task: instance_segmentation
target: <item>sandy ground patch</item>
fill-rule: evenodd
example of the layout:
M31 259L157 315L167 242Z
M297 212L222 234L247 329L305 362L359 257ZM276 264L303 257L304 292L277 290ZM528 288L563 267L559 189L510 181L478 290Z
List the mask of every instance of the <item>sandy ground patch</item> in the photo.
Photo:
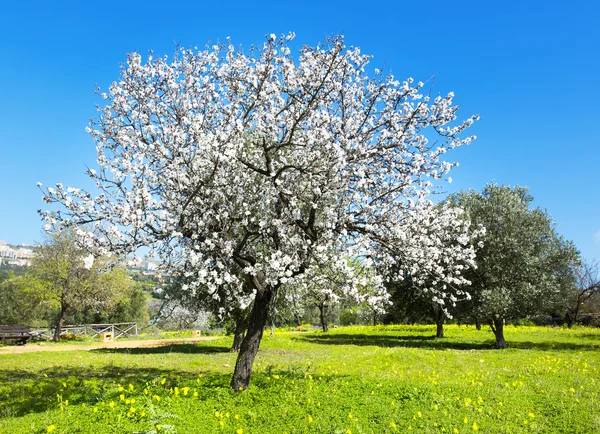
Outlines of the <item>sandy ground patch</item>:
M151 348L171 345L176 344L190 344L218 339L218 336L208 336L204 337L193 338L171 339L145 340L136 340L116 341L108 343L100 343L89 345L40 343L36 343L21 345L9 345L0 347L0 354L10 354L34 352L76 351L79 350L86 351L98 349L123 348Z

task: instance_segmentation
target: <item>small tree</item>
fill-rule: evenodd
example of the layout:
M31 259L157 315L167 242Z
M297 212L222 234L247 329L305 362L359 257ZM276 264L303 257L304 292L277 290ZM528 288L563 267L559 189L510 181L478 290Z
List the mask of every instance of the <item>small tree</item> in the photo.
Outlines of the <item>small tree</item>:
M396 271L400 279L387 283L397 310L396 314L402 314L407 318L429 317L436 325L436 338L444 338L443 326L446 320L452 317L458 303L471 299L468 289L470 281L463 278L465 274L475 267L475 248L483 246L481 239L485 233L485 228L480 225L473 225L462 209L443 202L434 207L428 216L412 227L418 228L419 236L410 237L418 241L416 247L432 255L426 259L436 265L429 274L413 274L414 267L410 264L399 264ZM457 256L454 252L466 249L470 249L472 256ZM440 277L450 275L455 276L454 279L444 279ZM437 293L443 293L446 297L437 297Z
M526 188L488 184L481 193L470 191L458 193L449 198L450 203L463 207L473 223L484 226L486 231L483 241L483 247L478 250L476 258L477 267L468 271L467 278L472 282L471 291L473 295L472 314L475 318L487 318L496 339L496 347L501 348L508 347L503 334L505 320L517 319L543 312L560 297L562 284L573 264L577 261L578 253L573 244L565 240L555 232L554 225L546 211L530 207L533 198Z
M590 262L585 262L575 268L574 272L575 276L575 284L571 286L566 298L567 306L565 319L569 328L576 322L582 306L594 296L600 294L600 264L597 260Z
M90 225L89 230L79 232L80 239L99 254L132 252L141 246L149 246L162 261L164 271L190 273L189 291L204 286L213 293L224 284L235 290L222 302L223 308L241 298L253 298L247 331L240 349L231 384L235 390L247 389L271 304L283 284L300 282L304 273L310 274L322 263L336 270L346 268L346 258L375 256L381 270L400 261L413 266L413 275L435 273L436 264L426 259L431 250L415 250L406 233L418 236L418 228L411 228L414 212L426 218L431 180L443 179L454 165L441 157L449 150L472 141L474 137L460 137L477 117L457 123L453 95L431 97L420 93L424 83L413 84L412 78L402 81L369 67L370 58L354 47L346 48L342 37L331 38L316 47L304 46L295 60L288 45L294 34L283 36L270 35L262 46L243 52L230 43L218 44L201 51L180 50L172 61L150 58L144 63L137 52L129 56L120 80L102 94L107 106L99 108L100 118L88 128L97 143L99 169L87 172L101 191L97 195L75 188L52 187L45 190L45 201L63 205L59 212L42 212L50 226ZM454 258L472 254L468 249L452 251ZM360 279L349 278L346 287L350 292ZM457 279L455 275L440 275L440 280ZM445 294L434 289L432 295L443 298Z
M58 342L63 327L68 314L76 310L92 309L97 310L109 308L116 303L122 291L127 284L127 275L121 271L104 272L101 260L96 260L85 250L78 246L72 232L68 231L54 232L37 250L32 260L31 274L45 285L49 293L49 297L58 307L58 313L54 322L54 340Z

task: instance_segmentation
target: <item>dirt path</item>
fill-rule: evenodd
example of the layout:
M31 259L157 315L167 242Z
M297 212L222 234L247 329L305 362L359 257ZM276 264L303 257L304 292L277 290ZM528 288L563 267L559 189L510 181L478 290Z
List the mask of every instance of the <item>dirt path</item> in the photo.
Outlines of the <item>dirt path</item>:
M146 340L136 340L118 341L107 343L101 343L89 345L40 343L21 345L12 345L0 347L0 355L5 354L10 354L34 352L78 351L79 350L87 351L97 349L124 348L151 348L171 345L176 344L190 344L218 339L220 337L214 336L207 336L205 337L194 338L172 339Z

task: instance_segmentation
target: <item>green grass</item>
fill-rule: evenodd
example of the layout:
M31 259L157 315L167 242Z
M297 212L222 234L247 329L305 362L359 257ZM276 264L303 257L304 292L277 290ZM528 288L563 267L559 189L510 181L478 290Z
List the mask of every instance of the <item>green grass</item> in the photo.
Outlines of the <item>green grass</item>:
M19 433L59 433L144 433L162 432L193 433L430 433L482 433L600 433L600 330L526 327L506 327L506 337L512 347L506 350L493 350L493 336L489 330L476 331L473 327L447 326L445 340L433 339L433 326L391 326L387 327L346 327L323 333L278 332L272 340L266 334L259 352L250 390L241 393L229 390L229 382L236 355L228 352L229 337L194 345L186 344L154 348L0 354L0 433Z

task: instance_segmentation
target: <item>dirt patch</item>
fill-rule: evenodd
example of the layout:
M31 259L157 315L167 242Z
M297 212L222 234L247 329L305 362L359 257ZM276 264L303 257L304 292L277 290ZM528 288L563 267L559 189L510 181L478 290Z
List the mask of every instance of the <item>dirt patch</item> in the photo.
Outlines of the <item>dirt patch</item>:
M141 340L136 340L118 341L107 343L100 343L91 345L61 344L44 343L20 345L12 345L0 347L0 354L10 354L36 352L76 351L80 350L85 351L100 349L125 348L151 348L179 344L190 344L218 339L220 338L216 336L206 336L206 337L175 339Z

